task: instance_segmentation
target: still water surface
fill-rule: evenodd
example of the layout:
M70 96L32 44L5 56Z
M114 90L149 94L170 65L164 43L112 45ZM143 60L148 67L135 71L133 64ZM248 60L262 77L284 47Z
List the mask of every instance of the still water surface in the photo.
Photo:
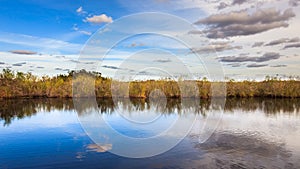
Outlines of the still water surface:
M153 106L144 100L121 100L116 103L111 100L97 100L98 106L96 111L85 111L92 109L88 102L75 110L72 99L50 99L26 100L19 99L15 100L0 100L0 168L102 168L220 168L300 168L300 99L227 99L224 109L224 113L212 110L219 105L213 105L208 101L201 101L197 108L191 100L168 100L166 104ZM155 131L172 125L171 120L186 118L188 112L200 115L200 123L205 121L207 126L216 124L215 119L209 117L209 112L218 115L212 117L222 117L218 122L214 132L204 143L199 143L200 134L195 128L175 147L159 155L147 158L128 158L119 156L109 152L115 148L113 144L108 144L97 145L88 135L82 125L82 119L98 114L105 118L113 128L124 135L131 137L146 138L155 135ZM129 125L127 117L140 122L150 122L146 120L152 119L160 121L151 130L142 128L138 129ZM120 114L120 110L125 114Z

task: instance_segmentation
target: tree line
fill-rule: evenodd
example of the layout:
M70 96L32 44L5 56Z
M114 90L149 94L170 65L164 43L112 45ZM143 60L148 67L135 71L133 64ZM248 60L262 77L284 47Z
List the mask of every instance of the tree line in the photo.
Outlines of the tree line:
M49 98L61 98L84 97L89 97L94 96L98 98L124 97L135 98L139 98L160 97L164 96L168 98L191 98L195 97L206 98L210 98L214 96L239 97L239 98L258 97L287 98L296 98L300 97L300 81L292 79L288 80L281 80L277 78L268 77L263 81L237 81L231 80L227 82L211 82L205 79L192 81L186 80L182 80L176 81L168 79L124 82L111 79L111 78L102 77L101 73L97 72L88 72L85 70L75 71L71 71L67 74L61 74L53 77L45 76L40 77L36 76L31 73L15 72L9 69L3 69L0 75L0 98L38 98L42 97ZM152 92L158 90L162 92Z

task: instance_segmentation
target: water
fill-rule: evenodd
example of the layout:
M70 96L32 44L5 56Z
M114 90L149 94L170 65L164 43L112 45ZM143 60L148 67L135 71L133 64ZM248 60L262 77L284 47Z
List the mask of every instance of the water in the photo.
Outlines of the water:
M300 99L227 99L224 108L224 114L218 108L223 106L202 99L198 106L192 99L182 100L171 99L164 103L159 102L151 104L144 100L119 100L114 102L108 99L97 100L97 108L88 100L83 101L81 106L74 106L72 99L38 99L26 100L18 99L14 100L0 100L0 168L104 168L219 168L300 168ZM160 130L165 130L177 120L182 120L181 125L189 125L187 120L192 120L195 114L198 120L194 127L184 139L173 148L161 154L146 158L127 158L112 153L116 149L118 142L108 142L99 144L98 139L91 134L99 128L95 128L89 123L92 117L102 117L116 130L123 135L135 138L147 138L155 136ZM179 138L177 135L166 135L161 139L167 139L171 142ZM207 129L214 129L213 133L208 130L201 132L201 125L204 121ZM157 148L150 144L145 147L144 151L156 150ZM207 131L210 137L203 143L198 142L205 138ZM150 129L142 124L155 123ZM124 151L133 151L125 146ZM110 133L106 133L106 138L111 137ZM177 134L184 130L176 130ZM99 132L103 134L105 130Z

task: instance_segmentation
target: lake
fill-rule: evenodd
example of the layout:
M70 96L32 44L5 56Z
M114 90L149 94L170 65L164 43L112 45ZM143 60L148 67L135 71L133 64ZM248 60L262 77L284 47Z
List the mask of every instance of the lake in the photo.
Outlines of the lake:
M22 99L0 100L0 169L13 168L73 168L131 168L223 168L300 168L300 99L269 99L265 98L237 99L229 98L225 103L216 101L187 99L146 100L138 99L101 99L95 100L85 99L79 100L65 99Z

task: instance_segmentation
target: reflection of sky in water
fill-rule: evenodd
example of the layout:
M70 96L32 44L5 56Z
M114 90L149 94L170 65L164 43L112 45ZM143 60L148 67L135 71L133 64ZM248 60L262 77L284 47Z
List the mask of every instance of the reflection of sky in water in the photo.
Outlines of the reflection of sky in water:
M99 112L95 110L88 111L87 114L79 116L82 126L92 140L98 144L111 144L112 146L110 152L125 157L137 158L148 157L163 153L172 148L184 138L192 126L195 116L194 112L187 115L180 116L175 112L168 114L164 114L156 118L157 114L161 114L150 110L140 111L132 111L130 112L119 109L111 114L99 114ZM140 123L136 121L138 119L142 119L151 122L149 123ZM131 121L129 120L134 118L136 122Z
M126 136L138 138L143 138L152 137L166 130L177 120L178 116L174 114L158 116L160 117L156 118L154 117L160 114L158 113L148 111L149 114L147 115L144 113L136 113L134 112L129 115L125 115L127 116L125 117L129 119L122 118L125 116L122 116L116 113L109 115L104 114L103 117L105 120L113 129ZM130 121L131 117L133 119L139 120L143 119L153 119L151 118L155 119L149 123L138 123Z
M254 110L241 107L225 111L215 134L205 144L198 144L198 131L193 130L190 135L174 148L163 154L154 157L143 159L135 159L123 158L107 152L115 145L104 143L100 145L94 144L81 127L75 111L66 111L53 109L49 112L44 111L22 119L16 119L8 126L3 127L3 121L1 121L0 134L0 168L110 168L198 168L204 167L215 168L219 165L230 167L237 166L248 168L253 167L265 166L271 168L277 167L282 168L300 168L300 117L297 109L288 113L282 109L278 114L268 114L260 109ZM164 130L173 119L179 117L175 114L162 114L157 122L157 126L150 130L143 130L142 126L138 130L129 125L128 121L123 119L116 113L102 115L117 130L123 134L134 137L148 137L159 131ZM211 118L206 124L212 124L215 119ZM153 118L153 116L143 118L146 119ZM132 113L128 118L135 116Z
M82 150L82 145L90 142L89 137L88 139L78 123L76 115L74 112L62 112L55 111L48 113L39 113L35 116L34 116L20 120L16 120L8 127L0 127L0 145L1 149L0 158L0 168L12 168L16 167L25 168L41 168L47 164L51 165L62 164L66 161L73 161L77 151Z

